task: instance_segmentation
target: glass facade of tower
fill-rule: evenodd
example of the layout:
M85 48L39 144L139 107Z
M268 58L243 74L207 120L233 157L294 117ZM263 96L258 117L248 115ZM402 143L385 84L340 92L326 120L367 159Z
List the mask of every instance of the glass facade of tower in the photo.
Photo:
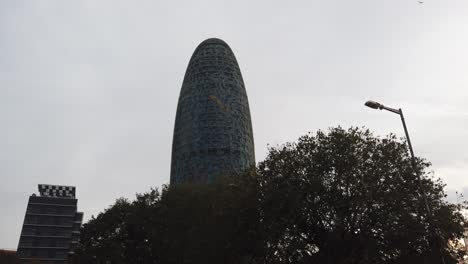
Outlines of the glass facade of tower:
M39 184L39 196L33 194L29 198L18 248L17 253L23 263L66 263L69 256L73 254L74 247L78 241L80 235L79 231L82 223L83 213L77 211L77 200L75 197L75 187Z
M172 150L171 173L171 183L191 182L202 183L214 182L219 177L242 173L255 166L254 143L251 119L248 100L246 90L238 64L233 52L223 40L213 38L205 40L197 47L192 56L186 71L179 98L175 123Z

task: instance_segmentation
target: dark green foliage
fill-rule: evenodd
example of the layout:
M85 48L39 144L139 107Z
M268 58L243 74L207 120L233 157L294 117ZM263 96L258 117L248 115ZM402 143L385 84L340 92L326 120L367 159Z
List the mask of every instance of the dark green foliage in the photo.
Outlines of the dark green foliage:
M326 133L321 131L301 137L297 142L270 149L266 159L259 163L255 178L251 175L226 178L214 184L180 184L139 195L134 202L120 199L111 207L84 225L80 244L74 259L75 263L159 263L163 264L228 263L340 263L441 263L442 254L446 263L456 263L457 252L448 241L455 241L462 236L465 220L460 212L465 204L453 204L446 201L442 182L426 172L430 164L421 159L416 160L415 170L423 177L423 185L433 212L433 217L429 219L420 195L419 185L405 143L399 141L392 135L383 139L373 136L368 130L333 128Z
M131 226L127 219L135 208L130 202L124 199L118 199L113 206L108 209L103 213L101 213L95 218L93 217L88 223L84 224L81 233L80 243L77 251L81 261L78 263L105 263L104 260L110 261L112 263L124 263L125 257L125 252L131 246L128 242L128 226ZM97 262L93 261L98 260Z
M446 263L455 263L454 252L447 242L461 237L465 220L460 213L462 206L448 203L445 199L441 180L434 180L425 172L430 164L420 159L416 160L415 171L424 176L423 185L434 213L431 226L429 223L409 154L405 142L400 142L392 135L384 139L376 138L368 130L335 128L326 133L321 131L301 137L298 142L271 149L266 159L258 165L258 174L261 180L263 221L268 232L268 263L426 263L441 263L440 251L444 255ZM441 239L437 241L433 236L434 230Z
M138 196L134 202L130 203L124 199L117 200L116 204L84 225L80 244L73 262L76 263L138 263L249 263L260 254L263 240L259 236L263 234L259 220L257 193L255 181L250 180L245 177L236 177L210 185L200 184L179 184L163 188L161 194L156 190Z

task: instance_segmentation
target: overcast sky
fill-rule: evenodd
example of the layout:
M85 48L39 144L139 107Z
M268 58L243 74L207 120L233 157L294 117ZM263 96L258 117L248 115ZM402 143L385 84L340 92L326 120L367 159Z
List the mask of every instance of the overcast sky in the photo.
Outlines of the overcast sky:
M468 0L426 0L422 5L416 0L347 0L261 1L247 0L225 1L216 0L178 1L95 1L18 1L0 0L0 248L16 249L29 195L37 191L37 183L76 185L79 210L84 211L86 220L110 205L118 197L134 198L134 194L169 182L172 136L177 100L188 61L196 46L206 38L217 37L227 41L238 59L248 93L253 124L257 162L265 157L268 143L274 145L294 140L307 132L334 126L366 126L381 136L392 132L404 137L399 117L391 113L372 110L363 106L365 100L372 99L404 110L416 154L433 162L432 170L448 184L446 191L453 195L455 190L468 192Z

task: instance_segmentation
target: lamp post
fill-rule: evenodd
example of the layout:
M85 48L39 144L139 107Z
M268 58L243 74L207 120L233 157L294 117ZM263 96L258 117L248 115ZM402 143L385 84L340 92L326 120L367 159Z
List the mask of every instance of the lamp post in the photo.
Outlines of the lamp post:
M421 193L427 213L429 228L431 228L432 222L432 212L431 208L428 203L426 193L423 187L421 178L420 174L416 170L416 161L413 150L411 142L405 121L402 109L401 108L397 109L385 106L377 102L369 100L365 104L365 106L369 107L374 109L385 110L398 114L400 116L403 126L410 151L413 170L416 175ZM434 239L438 241L438 237L435 233L435 230L433 230L434 234ZM442 263L446 264L445 263L443 256L441 255ZM440 247L439 249L439 254L441 252Z

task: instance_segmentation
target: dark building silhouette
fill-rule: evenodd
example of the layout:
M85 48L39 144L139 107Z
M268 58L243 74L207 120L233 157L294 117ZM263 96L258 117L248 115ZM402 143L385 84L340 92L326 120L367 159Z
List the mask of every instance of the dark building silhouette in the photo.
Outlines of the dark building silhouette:
M239 67L233 52L225 42L219 39L207 39L200 44L193 53L186 71L179 98L176 116L172 149L171 176L171 183L189 182L206 183L212 182L218 177L242 172L255 165L253 134L248 99Z
M75 187L39 184L39 196L33 194L29 198L21 234L18 246L17 253L22 263L67 263L67 259L74 253L73 250L79 238L79 231L82 221L83 213L77 211L77 200L75 197Z
M17 264L21 263L20 260L16 254L16 251L10 250L0 249L0 264Z

